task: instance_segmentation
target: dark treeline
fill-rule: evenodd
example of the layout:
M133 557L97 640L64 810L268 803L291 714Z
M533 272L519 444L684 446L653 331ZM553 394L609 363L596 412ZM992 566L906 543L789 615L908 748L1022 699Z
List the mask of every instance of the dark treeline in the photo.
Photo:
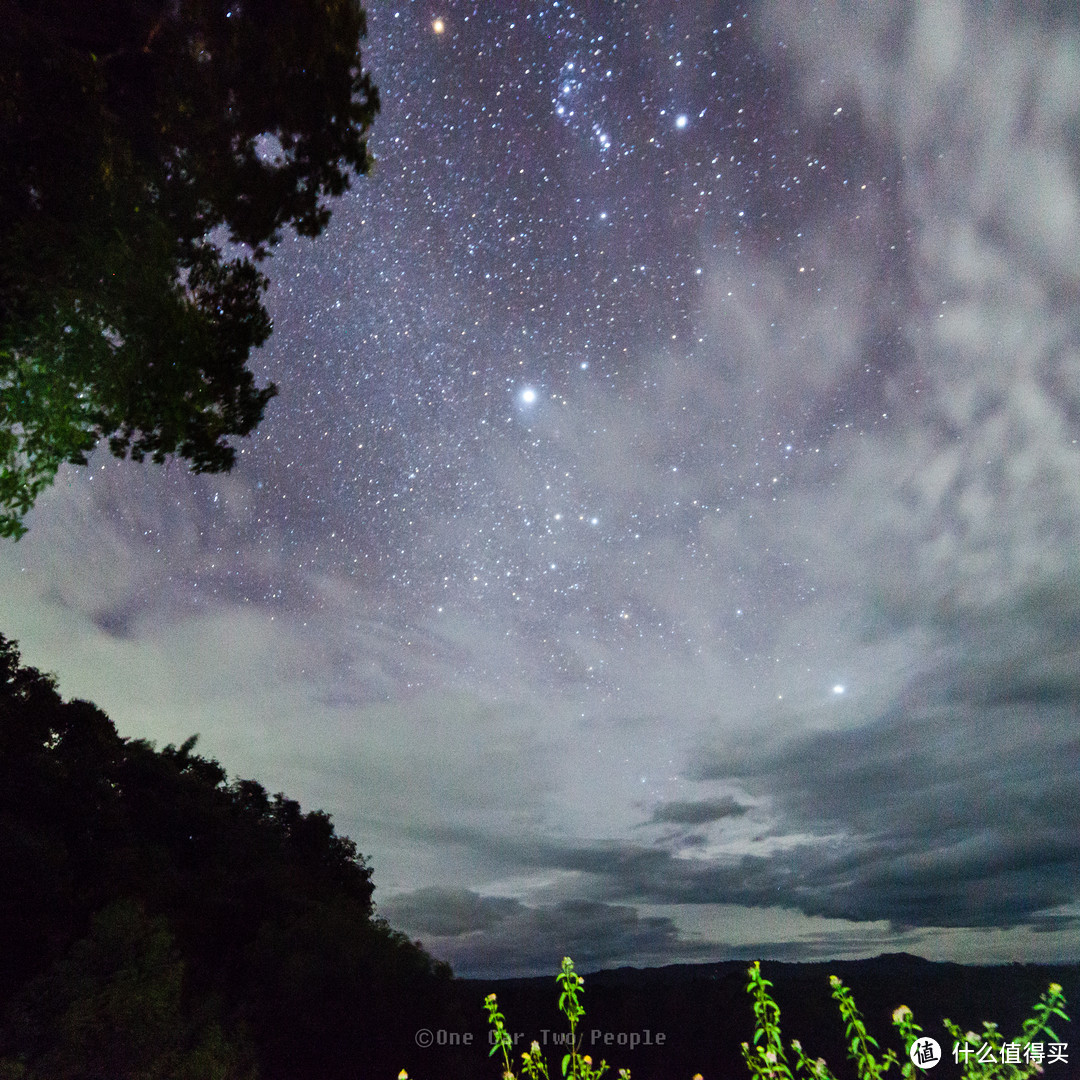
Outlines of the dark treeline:
M145 741L121 738L107 715L85 701L62 702L52 679L20 663L14 644L0 635L0 1030L0 1077L59 1078L278 1078L292 1080L396 1076L402 1065L399 1036L435 1015L448 1024L449 969L373 915L371 872L351 840L337 835L329 818L248 780L229 781L220 765L193 752L194 739L159 751Z

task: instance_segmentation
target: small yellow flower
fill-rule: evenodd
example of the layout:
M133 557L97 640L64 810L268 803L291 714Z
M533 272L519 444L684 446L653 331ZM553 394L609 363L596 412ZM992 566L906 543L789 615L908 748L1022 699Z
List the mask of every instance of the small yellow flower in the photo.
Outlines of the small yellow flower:
M408 1080L408 1074L406 1070L402 1069L399 1073L398 1080Z
M592 1058L588 1055L584 1055L582 1059L584 1063L591 1066L592 1062Z
M704 1080L704 1079L701 1073L696 1073L692 1079L693 1080Z
M913 1016L912 1011L907 1005L899 1005L894 1011L892 1015L894 1023L900 1023L904 1018Z

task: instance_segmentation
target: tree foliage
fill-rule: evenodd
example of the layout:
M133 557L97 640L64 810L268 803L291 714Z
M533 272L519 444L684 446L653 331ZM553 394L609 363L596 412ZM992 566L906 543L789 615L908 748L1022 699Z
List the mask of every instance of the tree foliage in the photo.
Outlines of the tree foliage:
M2 1080L79 1080L90 1077L112 1080L253 1080L257 1076L250 1047L229 1041L218 1025L184 1001L185 967L165 918L148 918L141 905L129 900L116 902L95 915L89 935L79 940L51 970L36 978L20 993L11 1022L22 1044L36 1047L31 1063L10 1059L0 1062Z
M276 388L258 385L245 365L251 349L264 343L272 326L260 299L268 281L256 267L290 225L303 235L317 236L330 217L327 201L370 165L364 138L378 108L377 91L361 68L358 44L365 31L364 13L353 0L122 0L71 5L55 0L0 0L0 320L0 535L20 536L23 516L63 462L81 463L102 438L116 455L161 462L171 453L189 460L195 471L227 471L235 457L227 438L252 432ZM245 247L248 255L226 255L224 239Z
M106 715L86 701L62 702L51 678L20 664L15 645L0 635L0 908L0 1078L201 1077L340 1078L380 1074L397 1068L390 1047L403 1025L427 1023L441 1011L450 971L373 914L371 871L351 840L337 834L329 817L249 780L229 780L219 764L194 753L195 739L158 751L145 741L121 738Z

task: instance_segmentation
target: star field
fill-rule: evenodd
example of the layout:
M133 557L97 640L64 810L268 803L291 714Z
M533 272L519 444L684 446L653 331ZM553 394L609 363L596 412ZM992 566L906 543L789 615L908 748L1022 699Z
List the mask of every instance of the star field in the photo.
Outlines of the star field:
M649 604L621 602L657 555L735 505L781 501L792 461L821 449L820 419L797 407L752 438L691 401L665 402L639 493L608 493L566 449L563 426L585 426L597 392L644 411L665 392L653 366L658 353L671 364L725 363L706 312L724 290L714 266L719 252L737 275L746 251L765 252L805 275L804 228L817 204L857 207L866 198L863 172L830 177L822 153L772 104L766 64L748 47L746 11L685 13L653 23L629 5L593 13L562 5L502 5L496 14L466 7L446 11L436 36L408 6L388 14L375 52L402 73L381 116L376 175L340 208L330 236L314 245L297 244L288 284L277 294L279 331L272 351L311 373L307 396L290 395L289 441L268 425L262 437L274 446L278 469L271 490L283 490L282 469L303 478L299 499L308 522L335 521L329 549L390 586L394 606L518 605L527 624L546 624L555 671L566 673L568 645L561 640L568 609L585 612L590 636L612 627L677 647L693 647L692 633ZM271 362L267 371L284 384L290 370ZM691 536L688 559L708 557Z
M1080 32L1071 20L1027 11L992 21L977 5L875 6L679 2L372 4L363 55L383 98L370 143L376 166L338 201L322 237L285 239L268 265L274 335L249 366L282 389L228 477L137 467L96 455L87 471L69 470L31 518L31 534L1 564L12 589L0 613L29 661L58 672L62 691L95 698L129 731L179 742L194 730L226 766L326 808L372 859L381 910L465 973L550 970L570 934L585 966L741 956L851 956L903 949L942 959L1078 957L1077 826L1076 530L1080 525L1077 303L1080 191L1076 176ZM581 899L598 904L587 933L573 923ZM93 549L76 547L71 522L92 523Z

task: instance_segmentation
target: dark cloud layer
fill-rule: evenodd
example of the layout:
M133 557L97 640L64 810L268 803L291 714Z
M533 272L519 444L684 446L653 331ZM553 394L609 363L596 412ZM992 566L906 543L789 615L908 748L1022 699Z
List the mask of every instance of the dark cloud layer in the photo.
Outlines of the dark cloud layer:
M677 927L666 917L642 917L632 906L580 900L533 906L506 898L483 898L472 892L426 889L402 897L383 911L391 920L412 926L429 948L450 959L460 973L498 971L509 974L557 971L563 956L571 955L579 969L585 970L620 962L659 963L706 958L710 950L681 941Z
M654 811L651 819L652 823L668 822L673 824L698 825L720 820L727 817L739 816L745 813L747 808L739 804L731 796L694 801L672 801L659 805Z

